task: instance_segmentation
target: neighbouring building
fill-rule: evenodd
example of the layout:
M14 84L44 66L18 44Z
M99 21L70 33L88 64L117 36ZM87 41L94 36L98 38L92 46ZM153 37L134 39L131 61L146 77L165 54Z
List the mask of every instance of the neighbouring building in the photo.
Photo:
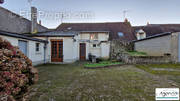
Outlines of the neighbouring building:
M48 28L45 27L37 23L37 19L36 16L31 17L31 20L33 21L27 20L29 19L24 18L21 16L8 10L9 9L6 9L0 6L0 30L10 32L23 34L26 33L33 33L34 30L37 30L37 32L41 32L48 31ZM36 12L37 14L37 9L34 7L31 8L32 14L33 16Z
M22 52L32 60L34 66L35 65L42 64L47 62L46 55L46 51L47 47L46 49L47 46L46 46L48 43L48 41L43 40L35 38L24 36L25 35L10 32L0 31L0 37L2 37L2 38L7 40L14 46L18 46Z
M148 37L153 36L157 34L168 32L180 32L180 24L148 24L145 26L133 26L134 32L136 36L136 37L138 40Z
M47 28L42 26L42 25L37 24L36 16L32 21L31 21L20 16L2 7L0 7L0 37L9 41L12 45L17 46L19 47L22 52L32 60L33 64L34 65L43 64L41 63L46 63L46 44L48 44L48 41L39 39L26 36L25 33L34 33L35 31L40 32L48 31L48 29ZM34 7L32 7L32 13L37 13L36 8Z
M146 38L134 41L133 40L134 44L134 48L136 51L145 52L149 55L152 56L162 56L167 55L172 57L172 62L180 62L180 32L167 32L165 33L157 34L153 36L146 37Z

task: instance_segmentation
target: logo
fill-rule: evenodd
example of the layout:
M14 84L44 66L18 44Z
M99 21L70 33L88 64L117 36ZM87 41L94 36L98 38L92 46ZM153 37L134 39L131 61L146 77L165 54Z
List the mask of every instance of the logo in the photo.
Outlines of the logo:
M165 100L179 100L179 88L156 88L156 100L162 100L160 101Z

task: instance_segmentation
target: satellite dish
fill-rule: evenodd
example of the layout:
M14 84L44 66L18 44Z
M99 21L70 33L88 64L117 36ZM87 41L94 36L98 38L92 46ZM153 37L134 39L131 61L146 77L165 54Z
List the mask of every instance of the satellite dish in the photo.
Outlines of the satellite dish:
M0 4L3 4L4 2L4 0L0 0Z

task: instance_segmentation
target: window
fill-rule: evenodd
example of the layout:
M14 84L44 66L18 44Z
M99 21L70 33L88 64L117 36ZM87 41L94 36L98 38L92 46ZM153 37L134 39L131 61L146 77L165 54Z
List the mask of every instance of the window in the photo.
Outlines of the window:
M90 34L90 39L93 40L98 40L98 34Z
M40 50L40 43L36 43L36 52L39 52Z
M124 35L124 33L120 32L118 32L118 36L121 37L125 36Z
M96 46L96 44L93 44L94 49Z

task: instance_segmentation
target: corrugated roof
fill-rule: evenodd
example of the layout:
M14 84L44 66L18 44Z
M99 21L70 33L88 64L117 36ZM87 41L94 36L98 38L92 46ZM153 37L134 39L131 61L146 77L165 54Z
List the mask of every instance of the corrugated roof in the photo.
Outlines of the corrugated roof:
M22 34L15 33L3 31L0 30L0 35L8 36L18 38L30 40L35 41L46 43L48 43L48 41L39 39L26 36Z

